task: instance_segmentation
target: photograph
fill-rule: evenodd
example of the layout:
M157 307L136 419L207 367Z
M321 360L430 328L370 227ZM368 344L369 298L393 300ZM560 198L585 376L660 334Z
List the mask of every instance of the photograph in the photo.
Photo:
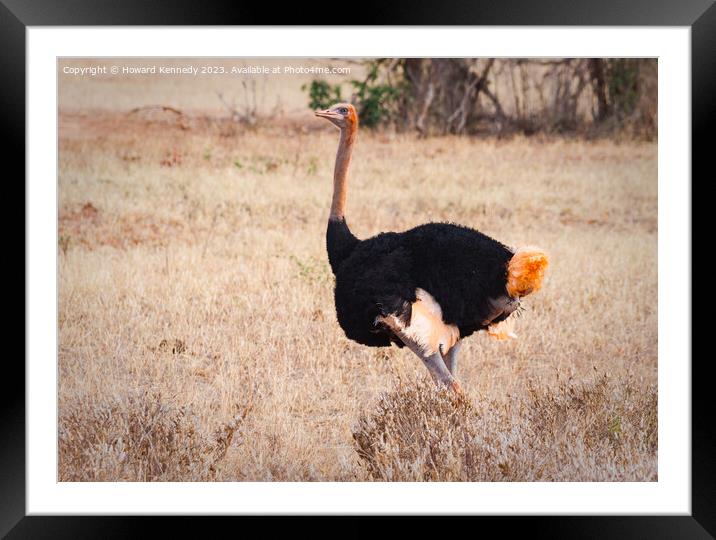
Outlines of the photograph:
M57 482L659 482L658 465L658 107L659 59L652 57L57 57Z

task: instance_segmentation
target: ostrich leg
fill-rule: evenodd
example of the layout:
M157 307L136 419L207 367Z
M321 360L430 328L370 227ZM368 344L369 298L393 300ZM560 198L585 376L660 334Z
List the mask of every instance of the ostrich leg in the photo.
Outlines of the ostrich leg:
M437 384L446 386L457 393L463 393L459 383L451 374L446 366L442 356L439 351L432 353L426 351L420 344L401 333L399 336L406 346L420 358L429 371L431 376Z
M448 353L444 357L444 362L446 366L450 373L453 377L457 377L457 369L458 359L457 357L461 344L458 340L453 347L449 349Z
M407 325L401 318L394 314L380 317L376 319L376 323L384 325L388 328L411 350L422 360L437 384L446 386L457 393L461 392L460 386L446 365L440 350L455 345L459 338L459 331L456 326L445 324L442 320L442 315L439 307L432 297L422 289L418 289L416 293L418 300L413 303L409 321Z

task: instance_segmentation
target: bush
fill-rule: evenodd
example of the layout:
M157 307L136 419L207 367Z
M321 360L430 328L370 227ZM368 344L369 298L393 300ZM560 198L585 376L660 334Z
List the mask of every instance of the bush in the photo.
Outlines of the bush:
M611 59L607 61L608 69L608 81L609 95L614 113L619 119L625 118L634 112L639 96L639 64L631 59Z
M338 102L342 102L340 85L331 86L324 80L312 80L310 85L305 84L300 88L304 91L308 90L309 94L309 107L313 110L326 109Z
M446 389L438 390L431 381L422 380L418 385L402 386L390 393L382 395L374 412L361 418L357 427L353 432L357 453L364 462L372 479L387 481L426 480L445 481L466 479L465 474L472 466L472 441L477 435L473 421L475 412L471 403L465 398L455 396Z
M230 421L221 425L212 436L199 432L197 420L188 408L173 406L165 402L159 393L145 393L108 398L99 402L92 399L81 399L62 408L63 413L59 420L59 481L202 481L217 480L219 472L218 466L232 443L241 433L241 427L250 408L249 404Z
M488 402L474 403L463 397L457 398L443 390L437 390L430 380L422 380L418 384L402 385L382 396L373 412L362 416L353 432L356 451L371 479L382 481L634 481L655 480L657 475L657 389L612 383L604 376L588 384L580 385L563 382L556 391L532 386L525 401Z
M368 76L364 81L355 80L349 81L356 91L350 101L356 106L362 127L374 128L382 124L390 123L393 119L394 105L400 94L400 88L387 84L378 82L378 63L370 66ZM324 80L316 79L308 85L303 85L302 90L309 92L309 109L325 109L338 102L342 101L340 86L332 86Z
M380 62L376 61L368 64L369 71L365 81L353 80L352 84L356 90L353 100L356 105L362 125L369 128L375 128L382 124L392 123L395 119L396 110L402 93L406 88L399 86L395 86L387 82L380 82L378 78Z

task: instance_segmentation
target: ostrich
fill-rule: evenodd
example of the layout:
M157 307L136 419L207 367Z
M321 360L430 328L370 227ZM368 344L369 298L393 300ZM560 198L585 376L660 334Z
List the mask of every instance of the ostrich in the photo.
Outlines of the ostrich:
M461 387L456 378L458 353L462 339L480 330L493 329L519 307L521 298L540 288L548 261L546 253L535 246L513 250L472 228L450 223L428 223L403 232L385 232L361 241L353 235L345 220L348 171L358 128L358 117L353 104L340 103L314 114L329 121L341 131L335 163L333 193L326 236L329 263L335 278L335 305L338 322L348 338L371 347L406 346L421 359L436 383L461 394Z

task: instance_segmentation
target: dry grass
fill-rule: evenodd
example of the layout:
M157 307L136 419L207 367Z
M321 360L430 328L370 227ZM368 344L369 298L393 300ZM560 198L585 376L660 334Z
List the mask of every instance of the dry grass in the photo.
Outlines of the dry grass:
M594 381L580 385L566 381L555 390L529 386L527 395L515 401L457 398L446 390L437 390L431 381L409 382L382 396L375 411L361 417L353 435L359 456L364 460L369 476L377 481L597 481L656 480L657 460L656 387L643 388L624 382L615 385L604 375Z
M60 114L59 205L59 350L60 480L77 480L366 480L386 478L388 464L395 478L497 480L652 480L656 478L657 269L656 265L656 144L517 139L509 141L360 134L356 151L348 203L348 220L359 238L385 230L402 230L429 220L450 220L474 226L510 245L538 244L549 251L552 262L542 290L526 302L527 310L516 323L517 340L498 342L481 333L467 340L461 353L460 378L470 401L451 411L445 399L415 393L424 369L407 350L365 348L347 340L336 323L324 239L337 134L308 114L300 126L283 118L247 129L209 115L193 114L179 122L174 113L78 112L82 92ZM352 433L394 407L394 416L425 399L430 429L447 437L436 446L446 461L429 466L408 440L418 418L395 420L390 447L375 449L377 469L359 455ZM216 453L214 432L227 425L239 428L223 455ZM383 427L363 427L363 448L387 435ZM126 88L103 81L106 102ZM249 395L254 395L251 411L238 424L231 421L244 409ZM157 104L162 96L145 97Z
M241 442L241 427L250 409L250 401L229 421L219 426L213 435L205 434L195 415L185 407L179 407L165 402L160 393L146 390L137 395L130 393L108 397L90 395L62 407L59 425L59 481L157 481L214 480L221 479L221 463L231 445Z

